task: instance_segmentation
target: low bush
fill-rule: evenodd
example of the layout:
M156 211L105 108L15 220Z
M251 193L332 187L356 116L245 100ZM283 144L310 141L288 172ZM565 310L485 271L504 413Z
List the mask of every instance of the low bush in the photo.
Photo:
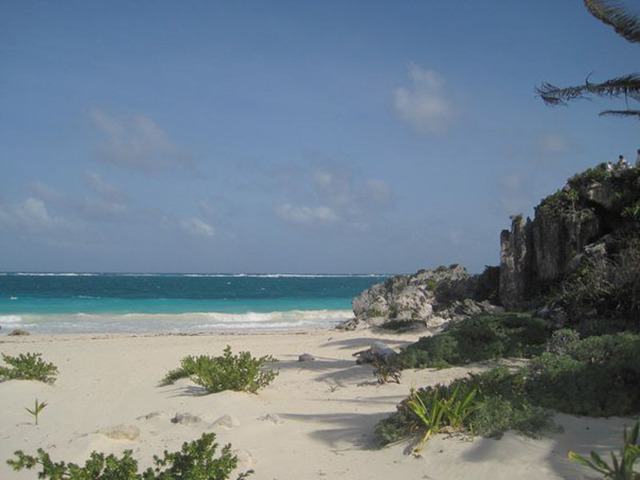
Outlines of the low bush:
M202 356L195 357L189 356L182 359L180 367L167 373L160 385L169 385L181 378L189 377L197 384L203 387L210 393L214 393L228 390L249 392L254 393L270 384L279 372L264 368L266 364L278 361L271 356L264 356L260 358L255 358L248 352L241 352L237 355L232 354L231 347L227 346L224 350L223 355L218 357Z
M505 432L512 429L529 436L534 436L552 427L550 411L529 402L524 394L524 376L520 373L512 373L505 367L499 367L478 375L471 375L457 380L447 386L439 385L413 391L410 396L398 405L396 413L381 421L376 427L376 432L383 445L396 442L408 436L421 436L423 441L433 434L442 431L453 431L488 437L499 437Z
M132 450L126 450L121 459L111 454L105 457L103 453L93 451L83 467L73 463L52 461L49 454L42 449L38 449L37 456L26 455L21 451L14 452L17 458L6 461L15 471L30 470L39 466L38 478L56 480L173 480L181 479L198 480L225 480L237 468L238 460L231 452L231 444L224 446L219 457L215 457L218 445L215 441L215 434L207 433L197 440L183 444L180 451L170 453L165 450L162 458L154 456L154 467L150 467L142 473L138 473L138 463L132 456ZM238 475L237 480L246 479L253 471L249 470Z
M449 324L443 333L429 337L425 337L404 349L399 355L397 361L404 368L439 368L502 357L528 357L541 352L551 333L551 329L547 321L522 314L503 314L499 315L481 315Z
M24 354L20 354L16 357L2 354L2 359L9 367L0 366L0 381L16 379L23 380L35 380L51 384L55 382L58 371L57 367L53 363L43 361L40 353L28 353Z
M567 355L555 355L551 353L545 353L534 359L523 371L527 378L527 394L536 404L570 414L592 416L630 415L640 412L640 355L640 334L620 333L613 335L594 336L574 343L567 349Z
M498 437L508 430L515 430L526 435L535 435L551 427L551 410L577 415L592 416L626 416L640 413L640 349L640 335L629 333L595 336L580 341L573 331L557 331L550 344L562 337L567 339L554 353L552 348L533 358L528 365L513 372L505 367L497 367L480 374L458 379L448 386L439 385L418 391L425 405L431 405L434 399L448 399L456 392L456 398L462 398L474 391L473 412L464 419L462 430L483 436ZM397 406L397 412L378 424L376 431L384 445L425 431L422 420L410 407L413 395Z

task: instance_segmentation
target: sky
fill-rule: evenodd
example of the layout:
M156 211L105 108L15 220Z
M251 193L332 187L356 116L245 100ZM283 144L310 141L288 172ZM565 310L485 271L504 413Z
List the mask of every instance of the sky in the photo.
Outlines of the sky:
M533 207L575 173L622 155L633 161L640 144L638 120L597 116L600 110L625 107L621 99L572 102L568 107L547 108L534 91L543 81L566 87L634 72L640 50L589 14L580 0L466 0L182 1L61 1L3 0L0 4L0 271L259 273L405 273L459 262L474 273L499 263L499 236L514 214L533 215Z

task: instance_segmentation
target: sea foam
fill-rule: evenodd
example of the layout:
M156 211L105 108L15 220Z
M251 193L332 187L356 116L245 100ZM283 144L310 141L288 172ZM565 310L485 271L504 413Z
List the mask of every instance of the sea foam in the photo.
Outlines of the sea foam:
M13 328L18 327L27 329L32 333L154 333L192 333L221 331L278 330L329 328L351 317L353 313L349 310L294 310L290 311L230 313L216 312L204 312L169 314L151 314L143 313L109 314L78 313L74 314L14 315L0 316L0 326L9 325Z

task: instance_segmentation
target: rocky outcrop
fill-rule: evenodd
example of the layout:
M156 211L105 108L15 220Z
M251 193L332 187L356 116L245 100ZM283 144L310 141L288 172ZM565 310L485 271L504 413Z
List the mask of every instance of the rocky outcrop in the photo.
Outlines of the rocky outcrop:
M465 268L459 265L452 265L448 267L440 267L434 270L421 270L412 275L403 275L395 276L382 283L375 285L354 298L352 302L355 319L349 322L349 328L355 328L361 324L381 326L391 321L421 322L429 326L439 326L453 319L458 319L485 312L494 311L498 308L487 301L488 296L481 292L491 291L478 275L470 275Z
M534 219L524 219L520 216L512 218L511 230L503 230L500 237L501 245L499 295L501 303L508 309L521 308L538 295L543 294L581 265L582 258L610 254L618 236L627 234L634 229L638 221L629 210L640 201L640 176L637 169L611 172L602 165L575 176L568 181L564 188L544 199L535 209Z

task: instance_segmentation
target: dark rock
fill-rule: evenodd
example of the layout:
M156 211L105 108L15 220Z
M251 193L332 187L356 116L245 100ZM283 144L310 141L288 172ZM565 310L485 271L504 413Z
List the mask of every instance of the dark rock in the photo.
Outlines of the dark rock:
M199 417L190 413L177 413L171 420L172 423L180 424L185 425L194 424L202 422L202 419Z
M27 331L22 329L15 329L6 335L11 336L27 336L31 334Z
M298 360L300 362L304 362L315 361L316 359L313 355L305 353L306 354L303 354L299 355Z

